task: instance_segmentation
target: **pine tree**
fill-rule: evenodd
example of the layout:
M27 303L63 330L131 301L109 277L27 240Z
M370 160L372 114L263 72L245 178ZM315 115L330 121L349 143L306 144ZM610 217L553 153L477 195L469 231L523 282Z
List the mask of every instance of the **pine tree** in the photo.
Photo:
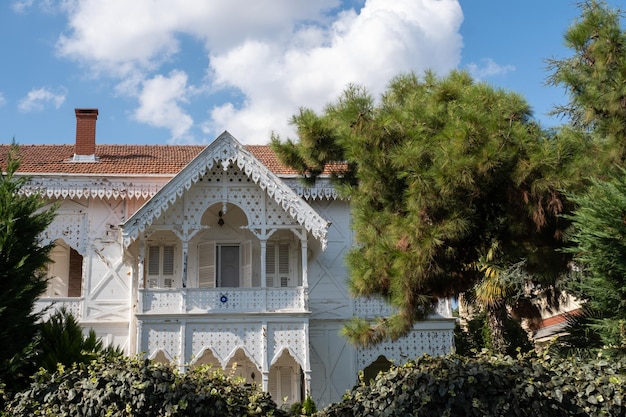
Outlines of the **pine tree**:
M7 155L1 155L3 172L0 178L0 324L0 379L10 384L15 375L13 374L32 348L32 344L38 329L39 314L33 312L34 302L46 290L47 280L43 268L49 260L48 255L53 245L40 245L39 236L53 220L54 210L44 208L45 203L39 196L20 193L28 179L24 177L16 175L19 166L18 147L14 143Z
M601 0L587 0L580 3L581 15L567 30L564 37L565 45L573 52L569 58L548 60L552 73L548 80L552 85L564 87L569 97L568 104L556 108L554 113L565 116L569 123L559 134L563 137L581 137L586 141L590 159L582 182L588 186L588 190L578 190L573 202L579 205L574 215L568 218L574 222L573 252L581 269L577 278L570 281L567 290L586 303L581 308L582 313L569 317L566 337L559 338L554 351L587 355L594 354L594 350L603 346L624 347L624 334L623 289L619 288L624 267L619 256L623 230L623 170L626 159L626 34L621 25L622 12ZM588 178L596 178L589 183Z
M378 103L362 87L349 86L341 97L318 115L305 107L291 120L297 128L298 140L283 140L275 135L271 144L282 160L313 181L326 168L334 173L339 190L350 200L356 245L347 256L350 289L354 296L382 296L398 309L398 314L373 323L356 320L346 327L344 332L353 343L365 345L405 335L415 322L425 318L439 299L454 296L473 287L485 277L484 272L474 267L482 254L481 248L499 246L498 265L513 265L523 260L526 271L543 285L550 285L565 268L566 257L554 250L560 245L560 232L566 225L557 215L566 209L567 202L560 191L571 185L563 167L582 154L577 140L552 138L532 120L529 107L520 95L474 82L466 72L453 72L442 79L427 71L422 79L411 73L395 77Z
M626 34L621 27L621 12L610 7L603 0L587 0L580 3L581 15L568 29L564 36L565 45L574 53L568 58L547 60L551 73L548 79L548 84L564 87L569 97L569 103L555 108L554 113L563 116L569 123L569 127L563 130L562 135L589 135L589 152L596 155L594 172L602 175L616 166L622 166L626 160Z
M586 329L584 343L594 340L600 343L577 347L590 349L604 347L626 351L626 186L626 171L622 170L621 174L610 180L592 180L592 185L586 193L571 198L578 206L571 217L574 230L570 241L575 245L569 250L574 253L578 268L581 270L580 279L571 281L569 291L584 303L585 316L575 321L573 327ZM574 343L571 337L563 342ZM575 334L580 334L580 329Z

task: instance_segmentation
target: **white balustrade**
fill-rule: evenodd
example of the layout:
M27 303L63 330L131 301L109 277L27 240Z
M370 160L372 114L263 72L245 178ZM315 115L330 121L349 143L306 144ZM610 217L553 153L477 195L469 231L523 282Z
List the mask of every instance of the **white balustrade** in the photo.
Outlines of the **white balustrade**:
M355 298L354 302L355 314L360 317L368 318L387 317L395 314L398 310L382 299L375 297L369 298ZM430 316L432 318L440 317L447 318L452 318L452 309L450 300L446 299L440 299L434 311Z
M62 298L41 298L36 301L33 308L33 313L38 313L43 312L42 320L46 320L58 310L63 307L73 315L79 321L82 317L82 304L83 302L82 298L77 298L66 297Z
M218 313L248 313L271 312L306 312L308 307L306 290L302 287L288 287L284 288L223 288L201 289L196 288L180 289L144 289L139 291L143 301L142 313L147 314L195 314Z

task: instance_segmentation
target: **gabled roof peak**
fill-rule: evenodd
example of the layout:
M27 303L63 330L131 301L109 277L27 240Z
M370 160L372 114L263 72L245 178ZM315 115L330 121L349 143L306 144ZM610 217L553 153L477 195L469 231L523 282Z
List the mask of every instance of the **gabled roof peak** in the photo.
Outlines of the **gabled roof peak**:
M294 219L322 242L322 247L326 246L327 229L331 225L317 213L285 183L228 132L225 131L202 151L155 195L146 203L122 225L124 245L127 246L156 219L182 196L184 192L197 182L209 171L217 165L225 171L232 165L237 167L272 198Z

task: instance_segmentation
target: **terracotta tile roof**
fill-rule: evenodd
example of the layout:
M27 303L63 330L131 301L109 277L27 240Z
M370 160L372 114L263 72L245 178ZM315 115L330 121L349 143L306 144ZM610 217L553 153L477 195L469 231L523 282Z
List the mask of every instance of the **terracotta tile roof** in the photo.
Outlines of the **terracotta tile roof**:
M75 149L74 145L20 145L21 163L19 171L24 173L41 174L73 174L156 175L175 175L203 150L206 146L184 145L96 145L97 162L76 162L72 161ZM246 147L250 152L271 170L278 175L294 175L295 171L281 164L274 153L268 145L252 145ZM0 145L0 167L5 168L9 145Z
M270 146L266 145L247 145L246 148L262 163L266 166L273 172L278 175L294 175L298 173L296 171L280 163L275 153L271 150Z

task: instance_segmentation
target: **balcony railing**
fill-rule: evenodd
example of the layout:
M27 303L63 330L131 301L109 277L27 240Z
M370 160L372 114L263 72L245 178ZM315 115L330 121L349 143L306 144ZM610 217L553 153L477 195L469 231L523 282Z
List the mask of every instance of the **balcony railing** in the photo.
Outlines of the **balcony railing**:
M42 317L45 320L55 313L58 310L62 307L64 307L79 321L82 317L82 305L83 301L82 298L66 297L61 298L40 298L35 302L33 311L37 313L45 311Z
M371 298L358 298L354 299L355 313L357 316L366 318L387 317L396 313L397 309L390 305L380 298L373 297ZM431 317L432 318L439 317L448 318L452 318L452 309L450 300L445 299L441 299Z
M308 312L307 291L302 287L286 287L284 288L225 288L203 289L192 288L184 289L143 289L139 291L142 302L140 313L147 314L177 314L236 313L285 312Z

